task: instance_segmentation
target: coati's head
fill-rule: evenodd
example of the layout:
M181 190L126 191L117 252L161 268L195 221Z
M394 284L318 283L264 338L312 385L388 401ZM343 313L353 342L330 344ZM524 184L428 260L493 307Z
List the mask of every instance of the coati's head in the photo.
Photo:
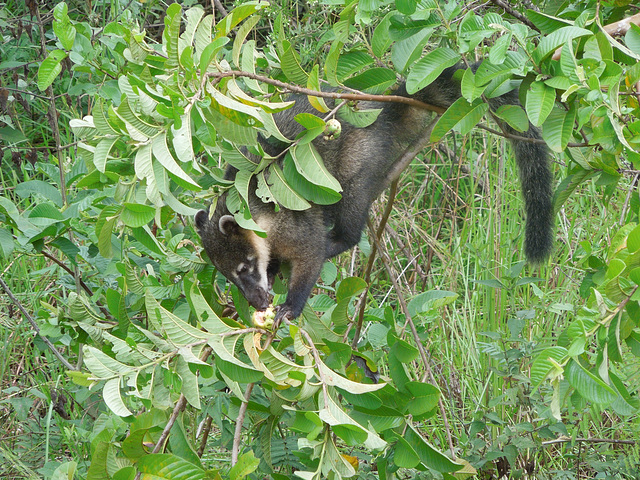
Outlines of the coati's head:
M267 268L269 261L269 247L266 240L257 236L253 231L242 228L236 221L232 215L215 215L210 219L208 211L202 210L195 215L195 223L202 240L204 248L213 264L225 277L236 285L251 305L259 310L265 310L269 305L268 290L269 290Z

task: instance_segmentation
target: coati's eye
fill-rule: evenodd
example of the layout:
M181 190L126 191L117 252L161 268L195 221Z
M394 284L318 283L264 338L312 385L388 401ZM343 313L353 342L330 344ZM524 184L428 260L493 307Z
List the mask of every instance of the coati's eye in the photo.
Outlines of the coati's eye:
M243 264L240 264L237 270L238 272L238 274L245 274L249 271L249 267L247 264L241 263Z

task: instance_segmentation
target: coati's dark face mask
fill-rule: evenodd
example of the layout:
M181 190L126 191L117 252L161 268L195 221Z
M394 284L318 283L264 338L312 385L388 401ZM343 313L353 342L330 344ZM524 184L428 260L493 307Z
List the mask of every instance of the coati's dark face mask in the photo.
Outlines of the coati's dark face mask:
M269 305L267 266L269 262L269 249L265 240L257 236L254 232L240 227L231 215L224 215L216 222L209 219L207 212L203 211L197 214L196 223L206 251L215 267L229 280L233 282L252 306L259 310L265 310Z

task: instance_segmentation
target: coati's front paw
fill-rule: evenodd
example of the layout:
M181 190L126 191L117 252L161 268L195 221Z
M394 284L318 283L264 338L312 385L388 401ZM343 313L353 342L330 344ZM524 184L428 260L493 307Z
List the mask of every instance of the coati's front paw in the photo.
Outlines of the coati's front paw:
M276 314L274 324L278 325L285 319L289 321L295 319L297 315L296 315L291 306L290 306L285 303L277 306L276 309Z

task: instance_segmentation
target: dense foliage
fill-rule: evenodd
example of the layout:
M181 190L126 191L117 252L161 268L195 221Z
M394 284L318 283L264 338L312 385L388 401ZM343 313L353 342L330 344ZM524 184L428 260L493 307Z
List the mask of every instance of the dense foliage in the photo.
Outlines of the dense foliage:
M596 474L636 478L640 457L637 445L640 372L640 202L634 188L640 175L640 27L617 22L640 12L629 2L535 2L529 10L461 2L357 0L314 3L241 1L211 10L190 1L162 8L151 1L102 8L62 2L43 12L34 1L0 8L0 129L3 189L0 193L0 253L6 301L5 344L14 341L19 306L37 334L32 351L54 370L37 395L48 408L44 461L51 462L49 428L54 428L64 456L39 471L47 478L127 479L266 478L455 478L500 476ZM327 132L331 118L363 127L375 121L378 111L358 109L358 99L389 93L403 76L411 93L425 86L451 65L485 59L477 71L459 72L463 97L442 114L430 135L433 143L450 137L452 149L441 150L471 173L466 187L436 180L417 159L391 194L426 218L388 228L388 209L376 205L376 224L354 253L326 264L318 288L301 318L274 331L251 321L252 310L234 287L204 259L191 217L228 190L227 203L240 224L260 232L247 207L249 181L256 176L262 199L296 211L339 199L340 186L321 163L311 141ZM490 189L481 172L486 164L498 164L491 181L514 170L490 159L507 151L496 138L509 136L484 122L498 118L520 132L531 122L557 157L558 250L547 267L526 273L521 253L520 213L513 189L496 181L507 192L504 231L486 215L487 236L470 239L473 192ZM568 211L575 193L598 192L592 211L614 203L620 221L607 223L608 245L599 244L579 208ZM296 118L306 131L295 140L283 137L271 115L291 106L290 92L306 93L319 113ZM20 390L24 385L3 383L2 414L27 420L31 397ZM257 142L258 133L291 144L282 163L265 155ZM3 438L0 453L8 461L6 475L30 474L11 441ZM424 197L438 198L449 226L416 236L433 214ZM472 376L445 360L453 349L444 345L467 335L456 361L483 364ZM518 87L523 108L510 105L491 112L486 100ZM572 467L572 450L563 462L552 458L565 441L591 450ZM322 97L326 86L357 95L330 110ZM234 182L222 178L227 163L240 169ZM275 305L285 298L286 280L275 284ZM597 449L600 444L628 449L617 454ZM594 439L591 422L597 422L606 437ZM469 330L468 319L482 319L483 329ZM21 370L10 359L2 370L16 374ZM264 157L257 165L246 154L247 149ZM464 258L456 275L446 264ZM410 281L398 267L417 272ZM386 236L397 242L390 251Z

